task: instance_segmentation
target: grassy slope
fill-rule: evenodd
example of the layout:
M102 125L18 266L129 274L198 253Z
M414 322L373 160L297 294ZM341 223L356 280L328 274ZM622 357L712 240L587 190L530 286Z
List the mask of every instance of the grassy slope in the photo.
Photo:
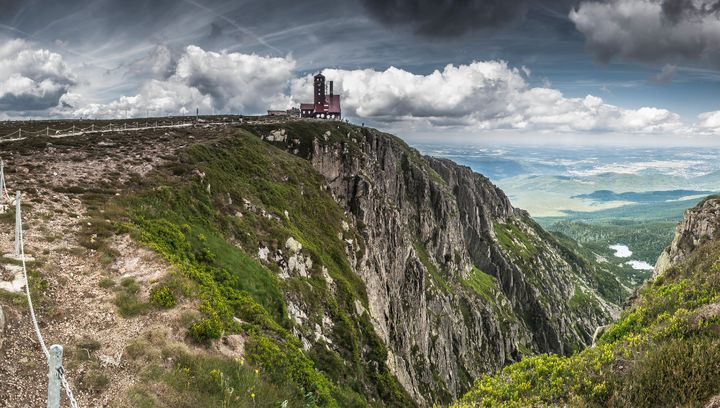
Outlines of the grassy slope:
M479 379L471 391L454 406L550 406L559 405L613 407L702 406L711 396L720 393L720 316L717 305L720 300L720 243L709 243L699 249L686 261L670 270L654 282L643 287L632 307L624 313L620 320L606 330L595 347L589 348L569 357L544 355L528 358L507 367L499 374Z
M546 249L537 246L547 245L554 247L562 254L564 259L568 261L575 271L582 272L584 278L593 289L597 290L601 297L615 304L621 304L627 296L626 292L613 274L596 262L594 256L568 237L550 234L528 217L522 221L529 226L540 239L534 245L532 239L512 221L506 224L496 223L493 228L499 243L507 253L516 255L515 262L521 266L525 266L524 270L530 280L535 281L535 285L541 285L540 278L535 276L534 268L529 264L535 255ZM589 297L585 297L583 303L587 306L598 307Z
M266 144L247 131L238 130L233 137L206 145L198 144L186 149L176 163L158 172L135 192L125 197L122 229L159 253L175 266L176 272L158 285L168 289L174 297L200 297L200 314L188 320L188 333L195 341L203 343L227 333L243 333L248 336L245 347L247 362L259 369L267 387L289 383L289 395L304 404L327 406L364 406L380 399L389 405L413 405L385 365L386 351L370 324L368 314L356 312L356 302L368 306L363 284L352 271L346 259L344 241L338 236L344 213L324 188L324 181L307 162ZM303 252L314 260L310 278L293 277L280 281L275 273L252 258L260 244L283 251L285 241L292 236L303 245ZM289 293L309 308L308 320L321 323L325 314L335 323L331 338L336 347L315 346L306 351L290 330L283 293ZM206 358L195 361L176 351L178 363L169 371L163 369L162 375L147 375L155 380L133 390L133 396L148 406L166 406L152 390L159 382L172 387L182 383L178 378L183 377L189 382L186 388L200 390L210 374L202 372L192 375L194 369L212 367ZM239 362L225 361L218 365L224 379L248 377ZM217 386L207 401L222 401L227 387ZM334 283L332 290L320 270L326 268Z

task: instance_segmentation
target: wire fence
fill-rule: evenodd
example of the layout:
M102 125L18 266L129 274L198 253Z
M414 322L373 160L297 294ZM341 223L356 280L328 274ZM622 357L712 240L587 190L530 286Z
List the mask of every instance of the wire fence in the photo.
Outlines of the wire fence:
M14 255L21 261L22 271L25 284L25 293L32 323L34 331L49 367L48 402L48 407L52 408L59 407L59 393L54 401L58 404L51 404L52 387L53 380L58 379L72 408L78 408L79 406L74 396L70 385L67 380L63 366L52 361L51 357L51 353L46 344L42 333L40 329L31 294L26 261L27 261L24 249L24 243L21 206L21 192L17 191L15 199L16 213L16 246ZM0 167L0 178L4 187L4 174ZM53 346L53 348L62 350L61 346ZM59 392L59 388L55 390Z
M84 135L89 134L98 134L119 132L177 128L183 128L199 126L243 124L242 118L239 122L209 122L193 120L177 121L136 122L130 123L125 122L121 123L111 123L101 126L93 124L83 127L74 125L64 129L59 129L48 127L32 130L20 128L10 133L0 135L0 143L7 142L25 140L29 138L42 136L54 138L59 138Z
M82 135L145 130L214 126L219 125L234 125L243 123L242 119L238 121L228 122L210 122L194 120L190 121L167 121L124 123L110 123L101 126L93 123L84 127L74 125L70 127L58 129L47 126L43 129L32 130L20 128L8 134L0 135L0 143L24 140L35 137L43 137L59 138ZM55 345L48 349L38 323L31 294L27 270L24 246L21 206L21 194L18 190L14 202L16 208L15 255L21 262L26 296L34 331L50 369L48 405L59 406L59 395L51 398L54 378L59 381L72 408L78 408L78 404L74 396L62 365L53 362L53 356L59 348L62 355L62 347ZM0 201L9 202L11 198L8 192L4 176L4 162L0 161Z

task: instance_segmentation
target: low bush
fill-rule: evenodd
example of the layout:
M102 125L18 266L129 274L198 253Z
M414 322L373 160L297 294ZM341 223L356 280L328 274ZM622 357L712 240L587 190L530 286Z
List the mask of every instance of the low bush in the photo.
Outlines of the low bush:
M172 291L167 287L156 287L150 290L150 302L160 307L168 309L174 307L176 304L176 300L174 295Z

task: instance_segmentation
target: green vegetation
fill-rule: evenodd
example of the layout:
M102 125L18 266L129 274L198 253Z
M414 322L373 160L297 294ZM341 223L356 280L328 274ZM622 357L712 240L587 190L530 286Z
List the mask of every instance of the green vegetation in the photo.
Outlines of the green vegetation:
M568 357L545 355L531 357L506 367L495 376L485 376L478 380L471 391L454 406L520 407L561 405L611 407L701 406L720 391L720 378L717 374L720 364L720 316L717 305L720 300L720 243L711 243L702 247L683 263L669 270L655 281L644 286L632 308L626 311L618 322L610 326L601 337L597 345Z
M313 406L313 394L304 394L301 389L287 382L276 383L265 371L254 366L243 360L192 353L180 345L167 344L165 339L157 334L149 334L128 345L125 351L129 362L138 368L143 381L131 389L124 399L115 403L117 407L129 406L150 408L171 406L180 408L209 407L280 407L284 402L290 407ZM173 361L169 367L164 361Z
M108 289L113 287L114 285L115 287L115 282L113 279L109 278L105 277L107 278L102 278L98 283L99 286L104 289Z
M621 305L631 293L623 287L618 278L617 264L598 262L596 253L590 250L585 246L577 242L573 239L558 232L552 232L553 238L561 244L561 247L567 258L573 260L576 265L580 266L582 270L587 271L586 278L592 286L603 298L616 304Z
M530 259L539 252L532 240L528 237L526 233L519 228L511 219L508 223L494 223L493 227L496 238L502 247L510 254L518 256L522 259Z
M624 263L630 259L643 261L652 265L664 248L668 246L673 239L676 222L664 221L647 221L641 222L616 220L611 222L597 222L563 221L554 223L546 227L560 240L567 236L578 242L582 247L581 252L588 257L595 260L598 266L615 276L624 284L631 288L635 288L649 277L652 271L636 270ZM632 257L627 259L621 259L614 256L615 251L608 247L617 243L629 246L633 253Z
M110 383L110 380L107 375L103 372L101 368L93 368L84 372L81 377L79 383L79 389L80 389L86 392L90 392L97 393L102 391L108 387Z
M489 302L495 302L493 297L497 288L496 278L474 267L469 278L463 281L464 285L470 288L477 294Z
M126 278L121 281L121 286L117 288L114 302L117 307L120 314L124 317L131 317L146 313L148 310L148 304L142 301L139 296L139 293L141 289L140 285L132 278Z
M578 286L576 286L572 297L568 300L568 304L571 310L577 313L580 313L589 309L597 308L598 306L596 302L593 297L586 293Z
M670 244L674 236L676 222L623 222L619 221L612 223L589 223L570 221L554 223L548 227L550 231L559 232L574 239L588 248L611 259L614 252L607 246L620 243L628 246L633 252L632 259L643 261L653 264L662 250Z
M417 254L421 262L429 274L432 281L442 292L447 294L451 291L450 287L435 265L431 260L426 248L425 244L417 241L414 245Z
M175 296L171 290L167 287L156 287L150 290L150 302L158 306L165 308L171 308L175 306L176 302Z
M347 260L345 239L352 239L360 255L363 241L351 231L339 238L344 212L325 188L325 181L308 162L267 144L251 133L240 130L211 143L194 145L181 152L177 160L141 183L141 188L123 198L119 229L158 253L175 267L172 275L150 291L148 304L141 301L137 283L123 282L117 290L116 303L124 317L146 312L150 303L169 308L184 297L198 300L200 314L186 320L189 338L202 345L227 334L240 333L248 336L245 350L247 361L259 369L270 383L291 385L309 406L367 406L371 400L382 400L386 405L407 406L413 404L386 366L387 352L375 333L367 314L357 315L356 302L368 306L363 282L353 273ZM284 280L278 279L279 265L260 263L251 256L261 247L288 252L284 245L290 236L302 245L301 253L307 260L309 277L291 276ZM306 351L297 336L291 332L292 324L288 318L284 293L291 293L294 300L303 305L308 316L308 327L294 326L307 338L312 339L314 323L321 324L324 316L329 316L334 325L329 335L333 343L331 348L318 343ZM137 406L151 406L155 397L145 388L133 393ZM302 123L301 130L318 136L328 129L338 136L334 126L315 124L307 128ZM201 377L190 375L187 380L201 382ZM235 374L222 370L226 379ZM330 275L333 285L327 283L325 274ZM194 382L189 388L201 388Z

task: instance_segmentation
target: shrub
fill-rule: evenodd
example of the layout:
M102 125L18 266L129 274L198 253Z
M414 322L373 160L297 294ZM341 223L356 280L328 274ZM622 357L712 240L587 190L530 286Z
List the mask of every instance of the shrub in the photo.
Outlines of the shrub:
M626 311L618 322L608 328L597 346L586 349L570 357L547 355L528 358L506 367L498 375L482 377L456 406L581 406L616 407L702 406L720 387L720 317L707 314L705 306L717 303L720 298L720 269L714 266L719 248L713 244L699 249L684 263L666 272L662 278L644 287L632 308Z
M331 393L333 386L326 376L314 369L314 363L299 350L291 345L276 342L266 336L251 336L247 344L247 355L250 362L265 370L278 382L290 380L312 394L314 400L322 406L336 407L337 404Z
M90 369L83 374L80 383L80 389L87 392L99 393L107 388L110 382L109 378L99 369Z
M172 291L167 287L156 287L150 290L150 302L158 306L168 309L174 307L176 304L176 300L174 295Z
M189 335L196 341L200 343L206 343L212 339L217 339L221 337L223 333L223 326L221 322L218 318L208 318L192 324L189 329Z
M117 290L116 296L114 302L117 307L120 314L124 317L131 317L146 313L148 309L148 304L139 299L140 285L132 278L125 278L121 281L121 285Z
M114 286L115 284L114 280L110 278L104 278L100 280L98 284L101 288L108 289Z

